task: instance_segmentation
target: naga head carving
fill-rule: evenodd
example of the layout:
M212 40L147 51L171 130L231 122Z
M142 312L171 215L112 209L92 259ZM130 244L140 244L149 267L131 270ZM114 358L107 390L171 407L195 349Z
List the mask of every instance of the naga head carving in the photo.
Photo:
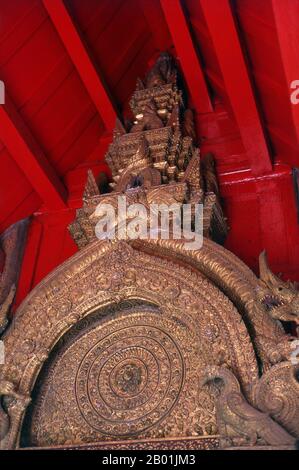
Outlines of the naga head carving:
M289 281L285 282L273 273L270 269L268 265L266 253L264 250L259 257L260 283L262 288L260 292L259 298L273 319L285 321L291 321L299 324L299 293L294 284Z

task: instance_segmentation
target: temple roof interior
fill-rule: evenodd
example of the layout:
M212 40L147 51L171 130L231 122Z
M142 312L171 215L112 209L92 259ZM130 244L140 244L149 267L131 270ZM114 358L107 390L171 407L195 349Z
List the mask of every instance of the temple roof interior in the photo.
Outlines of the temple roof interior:
M295 449L299 436L299 105L298 2L289 0L51 0L0 0L0 449L89 449L142 450ZM172 207L164 227L161 209ZM111 217L103 224L103 210Z

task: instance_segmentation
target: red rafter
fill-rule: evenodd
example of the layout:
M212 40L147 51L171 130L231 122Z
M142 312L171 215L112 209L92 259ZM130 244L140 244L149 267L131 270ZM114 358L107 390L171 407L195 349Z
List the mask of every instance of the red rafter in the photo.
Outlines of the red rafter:
M179 0L160 0L163 10L172 38L173 42L181 63L183 72L194 104L198 113L207 113L213 110L207 86L200 62L193 43L190 32L181 4Z
M294 91L291 87L292 82L299 79L299 54L298 50L299 34L298 26L299 4L298 2L291 0L272 0L272 5L276 27L276 31L281 53L281 57L288 89L290 94ZM297 142L299 145L299 104L293 104L290 99L289 102L291 109L293 122L296 134Z
M81 37L80 33L62 0L43 0L43 3L50 17L52 22L60 37L87 90L99 113L107 130L107 131L113 131L117 114L116 107L108 91L103 79L99 74L95 65Z
M201 4L207 24L215 49L222 73L225 86L240 132L246 152L251 163L251 168L253 175L257 176L272 172L272 164L260 116L257 107L253 89L248 73L246 61L243 54L234 18L232 12L229 0L201 0Z
M65 188L41 149L19 114L14 105L6 94L5 101L7 104L0 106L0 139L3 143L36 192L38 193L48 209L52 210L65 209L67 194Z

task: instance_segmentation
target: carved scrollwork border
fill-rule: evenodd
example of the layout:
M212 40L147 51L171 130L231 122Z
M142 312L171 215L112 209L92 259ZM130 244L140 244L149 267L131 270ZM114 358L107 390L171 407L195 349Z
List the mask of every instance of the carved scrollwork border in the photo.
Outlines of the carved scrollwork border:
M222 302L228 304L230 298L239 306L244 307L253 293L257 280L251 271L231 253L209 240L205 240L202 249L197 251L185 251L182 242L175 240L148 240L131 244L123 242L108 242L98 241L88 246L60 266L43 280L29 295L19 308L15 320L5 335L6 363L0 368L0 380L10 381L22 396L29 397L40 369L57 342L72 326L98 308L132 299L138 299L159 304L165 312L175 310L181 265L188 268L188 278L189 290L196 293L196 273L203 273L227 294L222 296ZM245 392L250 393L251 384L258 379L258 369L252 345L241 317L231 304L227 309L231 316L225 322L232 327L227 330L236 351L235 367ZM173 270L178 282L173 282L173 288L159 290L159 286L146 287L147 277L142 277L144 263L157 255L161 257L158 262L153 262L151 269L154 274L159 268L166 278L168 271ZM2 445L6 448L17 446L17 435L20 430L25 408L13 416L14 421ZM271 325L274 333L276 327Z

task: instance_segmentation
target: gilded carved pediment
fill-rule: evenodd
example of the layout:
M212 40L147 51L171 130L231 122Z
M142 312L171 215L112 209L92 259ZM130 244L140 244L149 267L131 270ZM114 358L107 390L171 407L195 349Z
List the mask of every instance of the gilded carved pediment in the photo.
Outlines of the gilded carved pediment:
M111 192L101 194L93 173L89 170L82 205L69 229L80 250L46 277L28 296L18 308L13 326L4 332L5 362L0 368L0 447L6 449L22 447L105 449L142 449L293 448L299 435L298 403L299 389L295 349L297 342L285 333L283 322L297 320L298 293L295 286L283 282L272 273L263 254L260 260L260 279L238 258L214 241L225 237L227 226L221 207L214 160L211 155L202 157L196 144L192 111L184 105L182 92L178 86L178 76L172 58L164 53L144 80L139 80L131 102L134 121L129 123L118 122L106 158L112 171ZM186 251L183 239L98 240L95 234L98 203L105 202L116 208L119 195L127 197L130 202L142 202L145 206L159 202L184 204L184 202L203 203L204 237L202 248Z

